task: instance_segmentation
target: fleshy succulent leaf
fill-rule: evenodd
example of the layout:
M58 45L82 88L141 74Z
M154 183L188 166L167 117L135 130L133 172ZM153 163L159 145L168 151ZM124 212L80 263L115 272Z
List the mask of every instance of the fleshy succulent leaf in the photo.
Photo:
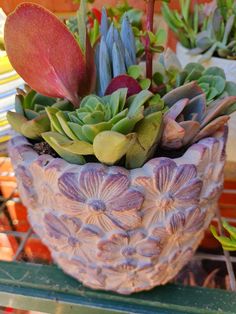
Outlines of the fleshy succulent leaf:
M123 88L128 88L127 97L137 94L142 91L142 89L138 82L135 79L128 75L124 74L116 77L112 79L106 89L105 94L106 95L108 95L112 93L118 89Z
M17 96L16 94L15 101L15 111L20 114L24 115L24 108L23 106L24 98L23 96L18 94Z
M51 124L56 131L63 135L65 135L65 133L56 116L56 115L59 111L58 109L50 107L45 109L48 116L50 120Z
M102 10L101 25L100 29L102 36L104 36L106 38L108 32L109 26L109 21L107 15L107 13L105 7L103 7Z
M74 105L78 105L79 101L79 95L82 96L91 91L91 72L87 72L86 58L83 54L75 39L64 24L50 12L38 5L30 3L23 3L12 14L8 16L5 26L5 43L8 56L14 68L33 89L44 95L52 97L66 98L71 101ZM94 69L93 59L90 59L90 69Z
M203 128L201 129L199 133L195 135L196 136L192 139L192 143L196 142L203 138L211 136L218 130L227 123L228 119L229 121L229 116L225 115L216 118L208 124Z
M86 124L82 126L82 131L84 135L89 141L91 143L93 143L94 139L96 136L98 134L103 131L108 130L109 130L112 128L112 124L109 122L99 122L101 123L93 124Z
M223 248L224 249L230 251L236 251L236 240L233 238L229 238L225 236L219 236L217 232L215 227L212 225L211 224L210 229L214 237L222 244Z
M96 136L94 140L93 146L95 155L99 161L108 165L112 165L116 163L118 161L126 154L130 147L134 142L136 138L136 137L135 133L131 133L127 135L124 135L117 132L111 131L103 131Z
M185 129L178 123L173 119L169 118L164 121L164 128L161 140L161 145L164 149L171 150L178 149L182 147L183 145L183 139L185 135Z
M183 121L179 123L180 127L182 127L183 128L185 132L184 136L182 140L182 146L184 146L190 143L193 138L200 132L200 123L196 121Z
M78 39L80 47L84 55L86 52L86 38L87 34L86 25L86 1L84 0L80 0L80 10L77 11L77 15L78 31Z
M163 99L166 105L169 107L173 106L177 101L183 98L187 98L191 99L203 93L201 89L195 81L194 81L187 84L174 89L168 93L163 97Z
M16 132L21 133L21 126L29 121L21 114L17 112L8 111L7 114L7 119L9 123L10 123L12 127Z
M68 121L64 112L62 111L60 111L56 113L56 117L58 120L58 121L64 132L69 138L73 140L77 140L77 138L73 131L71 129L68 125Z
M139 108L141 108L153 95L150 91L146 90L143 90L135 96L129 108L128 115L130 117L132 117L136 115L136 112L139 112Z
M71 129L77 137L78 139L82 141L86 141L89 142L89 140L84 134L82 130L82 126L76 123L72 122L68 122L68 124Z
M104 95L107 88L112 78L112 71L109 54L106 42L104 38L102 38L100 44L99 63L99 70L100 84L102 95Z
M133 145L131 146L126 155L126 168L134 168L141 167L145 162L147 160L152 156L156 148L159 141L161 135L162 121L162 112L156 112L149 115L137 124L135 131L137 135L137 139Z
M125 14L123 17L121 29L121 37L125 47L127 50L132 61L132 64L136 64L136 51L135 40L131 25L129 21L129 19L127 15Z
M30 109L25 109L24 111L25 113L25 117L29 120L31 120L37 117L38 115L39 117L39 113L37 113L37 112Z
M201 126L202 128L207 125L207 124L221 114L222 116L227 109L228 108L235 103L236 103L236 96L231 96L224 99L219 99L213 102L209 108L208 108L206 113L201 122Z
M113 73L114 77L116 77L118 76L126 73L126 69L124 59L122 55L122 53L118 45L114 42L112 51L113 69Z
M60 157L69 162L74 164L78 164L82 165L86 163L86 161L82 155L74 153L75 152L72 153L66 149L61 146L64 145L71 141L65 136L56 132L46 132L42 134L43 139L57 152Z
M26 137L32 139L40 139L43 132L46 132L50 130L50 122L46 113L37 117L32 120L27 121L27 123L24 123L21 127L21 133Z

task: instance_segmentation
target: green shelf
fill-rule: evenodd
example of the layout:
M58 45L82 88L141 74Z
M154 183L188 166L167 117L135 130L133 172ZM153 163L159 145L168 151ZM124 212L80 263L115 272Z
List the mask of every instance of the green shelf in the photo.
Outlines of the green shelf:
M148 313L163 314L188 314L192 313L211 314L236 314L236 293L216 289L212 289L185 287L172 284L156 288L148 292L138 293L128 296L124 296L108 292L95 291L85 287L77 281L63 273L59 268L54 265L47 265L33 264L21 262L0 262L0 305L23 309L40 311L48 313L65 314L78 314L137 313L150 314Z

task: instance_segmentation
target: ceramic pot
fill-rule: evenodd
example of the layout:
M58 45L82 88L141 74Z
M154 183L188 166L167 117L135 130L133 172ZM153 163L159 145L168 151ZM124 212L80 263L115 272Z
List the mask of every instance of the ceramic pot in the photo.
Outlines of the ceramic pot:
M234 60L230 60L216 57L212 57L212 58L202 64L206 67L210 67L215 66L219 67L223 69L226 75L227 80L232 81L236 83L236 61ZM236 150L235 146L236 130L236 113L233 113L229 122L229 133L227 147L226 152L227 150L227 160L235 162L236 160ZM176 54L181 63L183 67L187 64L191 62L199 62L199 61L202 56L203 55L191 55L189 54L189 50L184 47L179 43L177 43L176 50Z
M216 66L222 68L225 72L227 80L236 82L236 61L234 60L230 60L222 58L214 57L213 57L203 63L204 67L209 67ZM183 67L189 63L192 62L199 62L202 56L201 54L196 55L192 55L188 52L190 51L184 47L179 43L177 43L176 50L176 54L181 63Z
M25 137L17 136L10 141L9 150L18 183L19 190L23 203L28 209L29 220L34 230L49 248L56 263L66 272L91 288L115 291L124 294L150 289L155 286L164 284L171 280L190 259L201 241L205 231L213 217L223 185L223 171L225 160L225 144L227 136L226 129L191 146L181 158L155 158L146 163L143 167L129 171L124 168L115 166L110 167L97 163L89 163L82 166L70 164L62 159L46 155L38 155Z

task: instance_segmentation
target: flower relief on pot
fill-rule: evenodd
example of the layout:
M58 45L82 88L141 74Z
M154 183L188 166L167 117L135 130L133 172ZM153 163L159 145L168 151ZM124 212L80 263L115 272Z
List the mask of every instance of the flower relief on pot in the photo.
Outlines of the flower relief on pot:
M27 84L24 89L17 91L14 113L8 111L8 120L16 132L21 133L11 140L9 150L15 170L22 200L28 208L28 216L34 230L49 248L55 261L64 271L91 288L116 291L125 294L148 289L169 282L191 258L198 246L214 214L222 188L227 124L230 115L236 108L236 89L233 83L227 81L224 71L217 67L206 69L198 63L192 63L182 68L174 53L162 48L163 30L153 30L152 17L154 10L149 0L146 28L141 23L141 12L131 10L114 18L110 10L103 9L91 22L92 13L87 13L85 0L81 2L77 16L64 24L49 11L35 4L24 3L8 16L5 28L5 46L11 63ZM161 52L157 62L153 63L153 55ZM145 70L141 61L145 58Z

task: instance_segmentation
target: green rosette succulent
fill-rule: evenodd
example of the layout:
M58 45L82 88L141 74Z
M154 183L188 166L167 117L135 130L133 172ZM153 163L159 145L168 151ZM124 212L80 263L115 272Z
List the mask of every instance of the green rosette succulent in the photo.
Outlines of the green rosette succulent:
M236 251L236 228L232 226L225 220L223 222L223 228L225 229L229 236L222 236L218 235L216 228L212 225L210 228L212 233L216 239L220 242L224 250L231 251Z
M164 104L159 95L153 95L149 90L144 90L136 95L127 98L127 89L123 88L116 91L109 95L103 97L99 97L95 95L90 95L84 98L81 103L79 108L74 111L68 112L63 111L57 108L47 107L46 111L50 120L53 131L43 133L42 136L47 143L62 157L68 161L82 164L86 162L85 155L94 155L99 161L108 165L112 165L118 162L124 156L127 168L132 168L140 166L152 155L156 148L160 138L162 122L162 112L164 109Z
M57 101L57 99L49 97L42 95L27 87L25 91L18 89L18 93L15 98L15 112L9 111L7 114L7 118L12 127L16 132L20 133L26 137L35 140L39 140L41 137L41 133L46 132L50 130L50 121L45 110L47 107L56 108L63 110L72 110L73 108L72 104L68 100L63 100Z
M226 81L226 77L224 72L221 68L217 67L210 67L206 69L199 63L188 63L185 67L181 72L177 74L176 79L176 87L184 85L192 81L196 81L206 95L206 99L208 104L213 100L215 100L219 98L223 98L229 96L236 96L236 84L233 82Z

